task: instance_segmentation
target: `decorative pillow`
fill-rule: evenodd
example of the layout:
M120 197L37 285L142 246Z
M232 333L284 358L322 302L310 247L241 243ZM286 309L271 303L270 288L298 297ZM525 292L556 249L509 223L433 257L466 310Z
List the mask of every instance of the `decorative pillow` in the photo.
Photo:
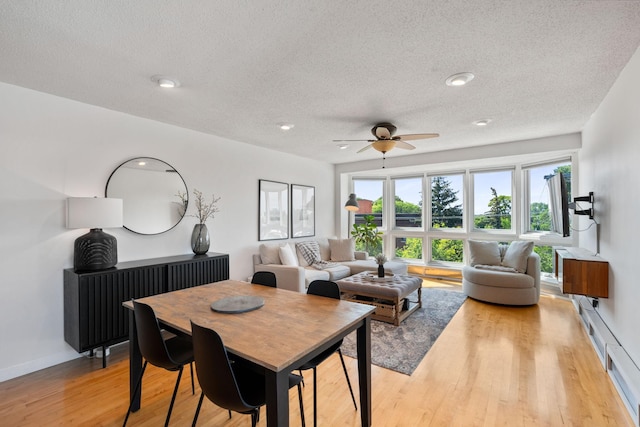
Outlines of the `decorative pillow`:
M321 260L319 244L315 241L296 242L296 247L297 251L301 254L302 258L310 265L315 263Z
M271 245L261 244L259 247L259 253L263 264L281 264L279 252L279 247L275 245Z
M279 247L279 256L281 261L283 265L294 266L298 266L298 260L292 249L289 245L286 244Z
M469 248L469 259L471 267L479 264L481 265L501 265L501 260L498 242L488 241L468 240Z
M528 258L533 249L533 241L512 241L510 244L502 260L502 266L513 268L520 273L525 273L526 271Z
M330 253L330 261L355 261L355 243L354 239L350 238L348 239L329 239Z

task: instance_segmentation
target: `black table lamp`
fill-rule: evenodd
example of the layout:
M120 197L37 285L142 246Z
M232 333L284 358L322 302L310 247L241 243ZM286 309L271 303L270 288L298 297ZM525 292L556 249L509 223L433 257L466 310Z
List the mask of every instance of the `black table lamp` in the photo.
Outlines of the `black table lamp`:
M74 268L76 272L105 270L117 265L117 242L115 237L102 231L102 228L110 228L123 227L123 199L105 198L67 198L67 228L90 228L89 232L77 238L74 243Z

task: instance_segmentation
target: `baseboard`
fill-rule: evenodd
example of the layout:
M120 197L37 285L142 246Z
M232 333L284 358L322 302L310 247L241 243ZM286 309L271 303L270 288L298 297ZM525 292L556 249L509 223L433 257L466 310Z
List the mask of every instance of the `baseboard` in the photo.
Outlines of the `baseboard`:
M24 375L34 372L81 357L82 355L74 351L69 351L67 352L62 352L34 360L21 364L1 369L0 372L0 382L6 381Z
M640 370L633 362L624 349L620 346L612 346L608 346L607 359L607 370L612 381L632 417L636 427L640 427Z
M636 427L640 427L640 370L626 352L609 329L598 313L594 308L590 299L582 296L573 297L573 302L596 352L617 391L634 421Z
M574 303L587 333L598 356L605 371L607 370L607 350L608 346L613 345L619 346L619 343L601 318L599 314L593 307L589 299L583 296L574 299Z

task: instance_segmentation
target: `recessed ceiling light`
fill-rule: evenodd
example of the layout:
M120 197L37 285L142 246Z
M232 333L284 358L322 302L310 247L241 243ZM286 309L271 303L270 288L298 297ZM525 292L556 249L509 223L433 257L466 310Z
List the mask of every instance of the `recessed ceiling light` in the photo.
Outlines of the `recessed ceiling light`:
M446 79L446 84L449 86L462 86L466 84L470 81L474 79L474 74L467 72L458 73L450 76Z
M338 148L342 150L344 150L348 148L350 146L347 144L341 144L337 145Z
M472 124L473 124L480 127L485 126L487 126L491 121L491 119L481 119L483 120L478 120L473 122Z
M178 80L165 76L157 75L151 76L151 80L159 85L160 87L165 88L176 88L180 86L180 84Z
M279 123L278 125L281 130L286 131L290 130L295 126L294 124L286 123Z

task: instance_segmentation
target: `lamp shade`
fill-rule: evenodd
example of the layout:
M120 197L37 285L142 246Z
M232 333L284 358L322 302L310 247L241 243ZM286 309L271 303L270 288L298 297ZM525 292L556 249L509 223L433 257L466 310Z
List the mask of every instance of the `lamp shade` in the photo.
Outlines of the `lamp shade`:
M356 199L356 194L352 193L349 196L349 198L345 204L344 208L350 211L358 211L359 207L358 203Z
M79 198L67 198L67 228L114 228L123 226L123 199L88 197L81 197Z

